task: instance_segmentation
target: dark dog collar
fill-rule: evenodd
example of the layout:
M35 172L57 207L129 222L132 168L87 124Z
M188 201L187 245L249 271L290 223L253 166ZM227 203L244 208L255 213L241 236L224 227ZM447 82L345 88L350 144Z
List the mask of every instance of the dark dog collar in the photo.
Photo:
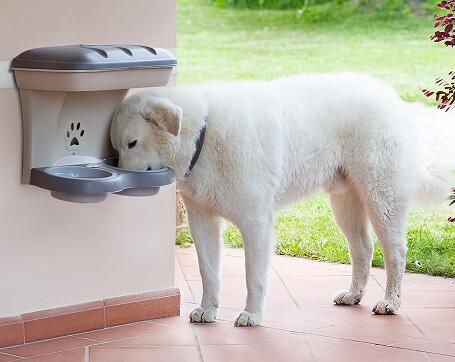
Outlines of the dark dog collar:
M187 177L189 176L199 157L204 143L205 136L207 125L207 119L206 117L205 122L205 123L203 127L200 132L199 136L196 142L196 150L193 156L189 167L187 171L184 176Z

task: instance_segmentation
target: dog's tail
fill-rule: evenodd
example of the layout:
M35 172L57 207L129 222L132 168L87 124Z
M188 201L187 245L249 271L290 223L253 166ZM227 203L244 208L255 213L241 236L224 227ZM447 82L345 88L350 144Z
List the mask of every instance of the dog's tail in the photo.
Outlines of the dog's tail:
M419 203L430 203L450 200L449 199L455 185L455 178L450 169L450 168L441 164L426 164L428 165L423 165L418 182L418 187L414 199Z

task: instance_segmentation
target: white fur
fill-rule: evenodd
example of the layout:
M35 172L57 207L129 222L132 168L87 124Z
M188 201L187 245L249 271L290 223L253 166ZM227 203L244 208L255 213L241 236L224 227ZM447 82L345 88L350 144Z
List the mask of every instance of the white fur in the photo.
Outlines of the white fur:
M335 304L355 304L360 302L367 282L373 249L367 225L371 223L381 243L387 274L385 297L374 306L373 311L379 314L395 314L400 304L402 275L405 269L406 243L406 216L410 200L416 196L446 197L449 193L446 174L422 167L416 147L414 132L403 103L393 90L380 81L364 75L348 74L294 76L271 81L221 82L134 95L126 99L114 117L111 134L113 145L119 150L122 167L139 169L162 164L175 169L188 212L189 223L198 254L203 290L201 305L192 312L190 318L194 322L213 322L219 306L220 284L221 218L228 219L239 227L244 239L247 289L248 293L244 310L234 323L238 326L256 325L261 320L266 292L268 266L274 245L274 211L320 189L328 192L336 221L348 240L353 271L350 289L334 297ZM184 177L195 150L195 143L207 118L207 133L200 158L190 176ZM164 107L170 107L167 126L146 115ZM138 139L137 146L128 151L126 144ZM181 130L176 136L165 129Z

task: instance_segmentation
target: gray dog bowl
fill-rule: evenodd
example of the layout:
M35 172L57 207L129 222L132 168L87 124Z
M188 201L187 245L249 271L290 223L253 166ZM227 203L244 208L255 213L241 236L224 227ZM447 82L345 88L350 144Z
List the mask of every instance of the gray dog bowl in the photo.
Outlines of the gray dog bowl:
M146 171L138 171L122 169L117 167L118 161L118 157L110 157L103 160L99 163L92 164L78 165L55 166L40 168L33 168L31 172L31 184L51 191L52 196L62 200L81 203L98 202L104 200L107 195L111 193L128 196L150 196L158 193L160 187L175 182L174 173L170 168L163 168L158 170Z
M114 173L110 171L93 167L79 166L57 166L53 167L45 168L45 172L51 175L64 178L75 179L102 179L112 177L114 177Z
M171 183L175 181L174 174L172 170L166 167L158 170L142 171L124 169L118 167L118 157L111 157L104 159L103 166L122 174L124 174L125 178L130 180L125 181L125 189L115 194L119 195L132 196L148 196L155 195L159 190L159 186L163 186ZM169 180L173 180L170 183Z

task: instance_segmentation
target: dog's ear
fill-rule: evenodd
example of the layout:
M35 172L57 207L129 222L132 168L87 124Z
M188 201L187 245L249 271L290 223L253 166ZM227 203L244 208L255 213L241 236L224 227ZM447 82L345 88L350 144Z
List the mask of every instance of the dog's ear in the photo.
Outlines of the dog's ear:
M152 123L165 131L177 136L180 132L183 110L178 106L170 102L166 101L161 103L156 103L149 105L147 105L144 114L144 119Z

